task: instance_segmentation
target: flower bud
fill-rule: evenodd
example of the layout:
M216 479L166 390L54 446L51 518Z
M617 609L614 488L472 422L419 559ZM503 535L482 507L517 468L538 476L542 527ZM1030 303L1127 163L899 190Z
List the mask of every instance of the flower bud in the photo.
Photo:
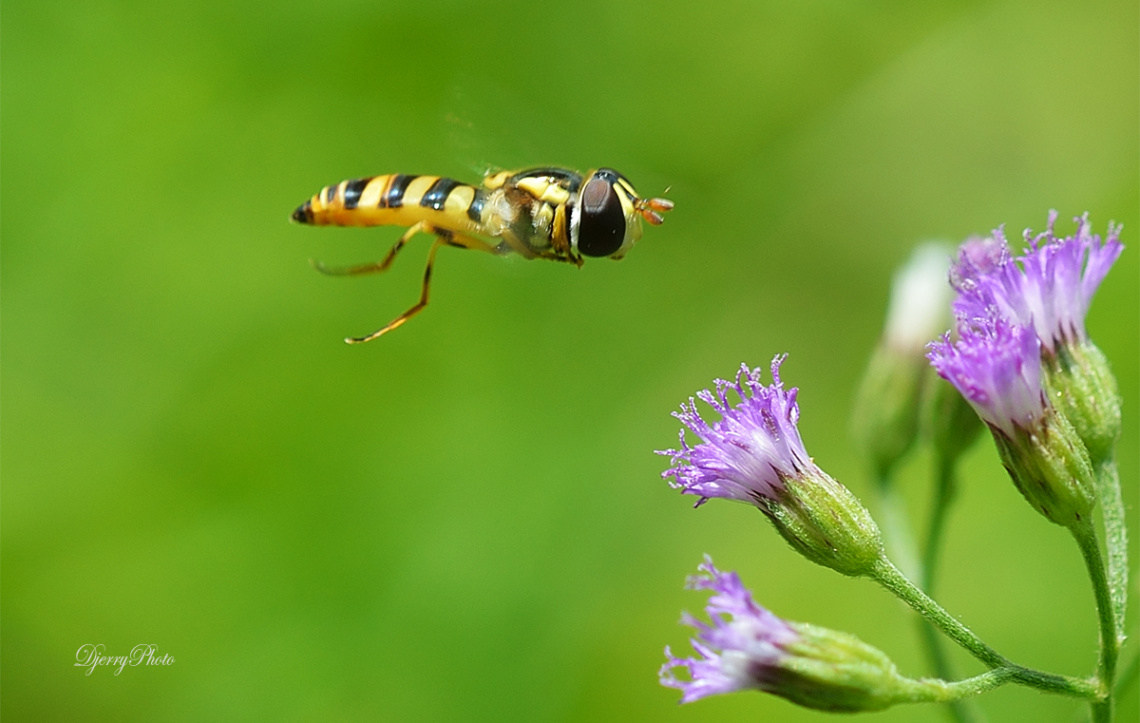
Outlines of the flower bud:
M852 436L870 459L879 478L886 478L895 464L905 456L917 435L920 404L920 393L925 365L921 357L911 358L898 354L887 346L880 345L875 350L860 383L850 424Z
M917 248L893 280L887 319L883 333L861 381L854 405L851 424L852 434L871 459L879 476L884 479L909 449L917 435L921 393L926 362L923 354L925 345L949 325L951 288L946 280L950 264L950 251L938 244L928 244Z
M994 430L994 437L999 454L1016 487L1030 504L1052 522L1070 528L1088 518L1096 502L1093 469L1086 450L1076 431L1064 416L1050 409L1029 429L1017 428L1011 437L998 430Z
M1095 466L1111 460L1121 431L1121 398L1116 380L1103 353L1093 342L1087 340L1081 343L1066 344L1059 347L1055 355L1047 355L1042 359L1046 390L1053 405L1068 419L1087 448L1091 460Z
M798 478L789 480L778 499L761 507L774 524L778 532L794 549L813 562L850 576L869 575L875 563L884 555L881 533L869 512L847 488L815 466Z

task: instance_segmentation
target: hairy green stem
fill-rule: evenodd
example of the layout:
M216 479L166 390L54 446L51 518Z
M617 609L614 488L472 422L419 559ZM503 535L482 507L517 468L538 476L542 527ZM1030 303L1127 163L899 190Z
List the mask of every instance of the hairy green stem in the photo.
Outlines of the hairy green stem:
M1114 460L1110 459L1099 464L1094 472L1098 500L1101 505L1105 531L1108 571L1108 582L1113 610L1114 630L1118 649L1125 639L1125 614L1128 589L1128 538L1125 509L1122 497L1118 470Z
M948 659L938 632L932 624L924 618L919 617L917 621L919 626L919 632L932 670L939 679L950 680L955 677L953 668ZM985 723L987 719L982 710L977 706L976 701L966 698L959 698L946 701L950 717L958 723ZM1006 671L1006 668L997 668L996 670Z
M921 587L928 595L932 595L936 576L937 565L947 518L957 492L953 461L938 454L935 493L931 503L926 541L922 551L922 561L919 577ZM923 617L918 617L920 635L931 669L938 678L952 680L957 676L945 650L943 639L932 624ZM949 703L949 713L957 723L985 723L986 717L974 700L960 699Z
M1092 585L1096 602L1100 641L1100 653L1098 667L1098 678L1102 694L1092 705L1092 718L1097 723L1109 723L1113 717L1113 686L1119 646L1116 630L1116 618L1107 574L1091 520L1086 518L1070 528L1082 554Z
M1002 667L993 669L981 674L961 681L945 683L946 695L941 702L952 704L962 702L966 699L1000 686L1014 680L1016 675L1015 671L1011 668Z
M943 632L990 668L1007 668L1010 672L1010 681L1046 692L1088 699L1101 699L1103 695L1102 687L1097 683L1086 680L1042 672L1016 665L987 645L963 624L958 621L908 579L884 556L876 564L871 574L875 581L904 601Z

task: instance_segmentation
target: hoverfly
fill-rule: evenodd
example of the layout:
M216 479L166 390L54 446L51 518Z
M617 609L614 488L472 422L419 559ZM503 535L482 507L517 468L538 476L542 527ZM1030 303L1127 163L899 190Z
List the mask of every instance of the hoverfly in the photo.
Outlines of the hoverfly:
M528 259L538 258L583 265L583 256L621 259L642 235L641 219L657 226L663 222L661 214L675 205L664 198L642 199L625 176L606 167L583 174L555 166L487 173L480 188L439 176L391 174L345 181L324 188L293 211L292 221L314 225L363 226L396 225L408 227L381 261L342 268L328 268L316 261L313 265L324 274L352 276L387 271L402 248L418 232L437 236L428 253L419 302L389 323L366 336L345 338L346 343L365 343L399 327L427 306L433 264L439 246L450 246L503 255L514 252ZM474 236L499 240L491 244Z

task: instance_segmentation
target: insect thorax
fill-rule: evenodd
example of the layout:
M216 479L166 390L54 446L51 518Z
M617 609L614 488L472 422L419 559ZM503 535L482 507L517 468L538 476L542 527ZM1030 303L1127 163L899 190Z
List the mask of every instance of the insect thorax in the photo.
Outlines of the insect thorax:
M485 179L485 185L494 189L491 193L493 214L498 218L488 220L488 226L497 226L501 236L506 230L530 251L540 255L552 253L559 256L568 256L570 252L570 224L573 200L582 181L579 174L555 168L539 168L519 172L512 175L498 174Z

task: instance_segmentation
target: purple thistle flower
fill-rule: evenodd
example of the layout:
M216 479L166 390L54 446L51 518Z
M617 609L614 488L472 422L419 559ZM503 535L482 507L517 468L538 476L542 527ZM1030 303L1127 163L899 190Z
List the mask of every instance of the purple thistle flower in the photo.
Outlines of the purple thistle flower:
M975 236L970 237L959 246L957 259L950 269L950 282L952 287L959 291L975 288L978 279L991 272L995 268L1009 262L1011 256L1005 239L1003 226L994 231L992 236L984 238Z
M662 685L679 689L683 694L681 702L688 703L710 695L727 693L750 688L767 689L766 679L778 677L778 663L789 656L783 648L800 637L788 623L755 603L735 572L722 573L715 568L710 557L706 555L704 563L697 568L706 575L689 577L687 588L713 591L706 608L712 624L706 624L686 612L681 621L697 630L697 636L690 641L699 658L677 658L666 646L665 653L668 659L658 673ZM673 673L674 668L683 668L688 672L689 680L678 680Z
M1057 214L1054 210L1049 216L1045 233L1024 232L1028 248L1018 258L1012 258L1001 227L987 240L970 240L961 247L950 281L959 294L954 304L959 333L964 336L983 319L1000 317L1004 323L1029 330L1040 341L1041 371L1028 367L1018 369L1042 385L1053 409L1073 426L1094 462L1111 459L1121 428L1121 402L1118 387L1104 355L1087 336L1085 318L1095 292L1122 251L1119 225L1110 224L1105 240L1091 233L1087 214L1075 219L1078 228L1073 236L1058 238L1054 231ZM990 395L980 394L976 384L973 396L956 383L986 421L1007 416ZM1030 401L1024 396L1007 401L1005 412L1022 411ZM935 364L944 378L954 371L954 363ZM1001 374L992 377L991 391L1003 389ZM930 356L950 357L944 342ZM1003 377L1010 381L1013 370L1006 365ZM1008 419L996 425L1009 434ZM957 376L961 379L972 376L959 368ZM986 344L972 344L983 352ZM990 416L980 410L989 406Z
M1054 210L1050 215L1046 231L1035 236L1027 229L1024 236L1029 247L1022 256L1012 259L1002 229L996 229L992 239L983 242L963 245L951 276L959 295L954 305L956 315L967 322L976 317L989 315L991 308L1011 322L1033 329L1047 352L1054 354L1059 345L1086 341L1084 321L1093 295L1123 249L1119 239L1120 226L1110 226L1105 240L1091 233L1087 214L1074 220L1079 224L1075 236L1058 239L1053 232L1057 214Z
M1041 342L1032 330L992 313L989 317L972 319L967 325L959 319L959 340L952 344L948 334L941 340L931 344L928 356L939 375L951 382L990 428L1004 465L1019 490L1031 505L1051 521L1064 526L1079 524L1089 513L1095 501L1088 453L1076 429L1047 399L1043 384Z
M697 507L714 496L753 504L773 522L779 532L795 549L813 561L852 576L869 574L882 555L881 538L876 524L852 493L816 466L803 445L797 426L800 411L796 402L797 389L784 390L778 371L785 356L777 356L771 364L772 385L761 384L759 371L742 365L735 382L716 380L714 393L704 389L696 395L722 417L710 425L702 418L692 397L675 416L702 441L692 447L685 441L685 428L680 431L680 449L657 451L672 458L671 467L662 474L672 485L684 494L700 495ZM732 389L741 400L734 406L727 397Z
M988 317L975 318L965 325L960 321L958 342L951 343L949 334L931 344L928 356L939 375L953 384L983 420L1012 438L1017 427L1029 431L1045 412L1046 403L1042 388L1042 376L1039 339L1028 329L992 315Z
M686 613L681 620L698 632L690 641L697 656L681 659L665 649L667 660L658 673L662 685L682 690L681 704L691 702L708 696L751 689L771 693L802 706L819 710L851 712L877 710L902 702L945 700L946 686L942 681L912 681L899 675L893 662L881 651L844 632L784 620L755 603L735 572L719 572L706 554L701 576L689 577L688 587L713 592L705 608L712 624L707 624ZM673 672L679 668L687 671L688 680L679 680Z
M796 402L797 388L785 391L779 377L779 367L787 355L774 357L771 367L773 383L769 386L762 385L760 369L751 370L743 363L735 382L715 380L715 393L706 389L698 392L697 397L711 406L722 418L710 425L701 416L692 397L674 416L702 441L692 448L685 441L685 429L680 430L680 449L662 450L657 453L670 456L672 466L662 474L673 488L681 488L684 494L700 495L697 507L715 496L760 505L780 497L789 477L800 477L817 469L804 447L797 426L800 411ZM741 401L733 407L726 395L734 389Z

